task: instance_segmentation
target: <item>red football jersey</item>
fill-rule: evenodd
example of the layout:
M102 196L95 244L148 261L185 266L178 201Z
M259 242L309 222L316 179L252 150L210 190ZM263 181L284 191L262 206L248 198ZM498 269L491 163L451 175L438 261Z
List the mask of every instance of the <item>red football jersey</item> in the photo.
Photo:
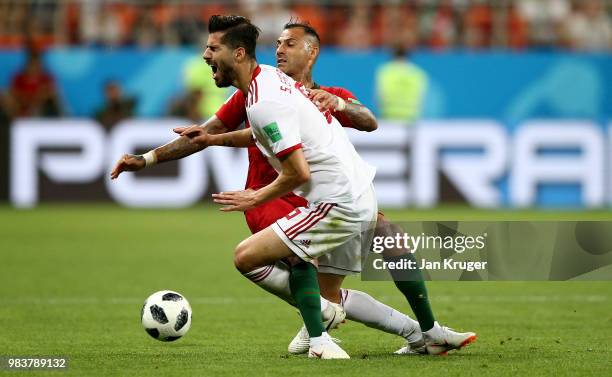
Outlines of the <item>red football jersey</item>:
M249 168L245 188L258 189L270 184L278 175L263 155L255 145L248 147ZM237 129L244 121L249 128L245 105L245 95L238 89L224 104L215 114L224 124L229 132ZM337 87L320 87L315 84L315 88L319 88L337 96L350 103L357 102L354 95L349 91L343 88ZM344 114L332 111L332 115L338 120L343 127L353 127L349 119ZM296 206L303 206L306 202L302 198L292 194L288 194L288 198L295 197Z
M333 87L319 86L315 83L315 89L321 89L337 96L341 98L348 103L359 103L355 97L351 92L346 89L339 87ZM349 118L344 114L340 112L332 111L332 115L338 120L343 127L354 128Z

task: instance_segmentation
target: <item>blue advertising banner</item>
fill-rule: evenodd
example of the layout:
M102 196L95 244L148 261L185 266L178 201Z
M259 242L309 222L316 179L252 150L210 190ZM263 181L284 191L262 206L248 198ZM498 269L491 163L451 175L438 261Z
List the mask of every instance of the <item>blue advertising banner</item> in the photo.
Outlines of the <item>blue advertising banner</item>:
M428 81L422 118L429 119L454 118L494 118L511 128L519 121L531 118L587 118L602 124L612 117L612 54L595 54L591 55L555 52L481 52L416 52L410 59L427 73ZM138 99L137 116L162 116L166 114L169 101L181 93L183 86L183 71L186 64L202 52L196 49L136 50L132 49L104 50L80 49L52 49L45 57L45 64L57 79L63 100L70 116L91 116L102 103L103 85L108 79L120 80L128 93ZM391 58L383 51L350 52L330 49L323 51L315 68L314 79L321 84L346 87L354 93L362 103L376 111L375 73L379 67ZM6 88L15 72L23 65L24 53L16 51L0 52L0 88ZM260 50L258 54L261 63L275 64L274 50Z
M449 184L463 202L482 207L530 207L597 208L608 207L612 201L612 54L577 54L566 52L419 52L413 53L410 59L427 74L427 84L421 123L407 128L404 122L380 122L380 129L374 134L352 133L353 142L363 155L378 167L377 188L381 205L399 207L408 205L433 206L448 200L442 193ZM48 121L39 129L26 126L35 120L21 119L12 124L7 151L31 150L33 156L40 146L66 144L62 137L64 124L78 124L84 133L82 143L91 143L95 164L86 174L96 171L101 178L105 159L110 161L125 150L107 151L118 140L125 140L118 131L133 129L126 124L108 132L90 119L103 102L103 85L109 80L120 81L126 93L137 98L136 118L125 122L145 122L149 133L158 125L159 136L141 147L152 147L168 140L170 127L188 120L168 120L168 104L184 91L184 73L186 66L198 60L200 52L196 49L139 50L52 49L45 56L45 66L55 76L66 111L66 118ZM375 80L377 70L391 58L386 51L352 52L330 49L320 55L313 77L319 84L347 87L364 104L377 112ZM29 207L37 202L37 159L32 157L30 174L11 175L10 181L12 202ZM6 89L24 62L24 52L3 50L0 54L0 88ZM257 52L261 63L274 64L274 51L269 49ZM199 199L202 188L195 180L188 182L195 191L184 203ZM68 177L49 173L49 178L64 182ZM215 183L225 182L225 176L218 176ZM242 182L232 182L231 188L241 187ZM192 171L200 171L194 158ZM186 192L178 176L177 187ZM11 154L7 164L17 161Z

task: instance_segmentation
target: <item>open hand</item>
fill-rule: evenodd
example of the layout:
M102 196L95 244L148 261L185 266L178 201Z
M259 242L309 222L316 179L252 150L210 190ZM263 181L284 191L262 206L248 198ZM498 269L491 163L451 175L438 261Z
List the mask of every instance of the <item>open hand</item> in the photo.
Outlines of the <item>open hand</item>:
M140 155L124 154L117 162L114 168L111 173L111 179L116 179L122 172L127 171L137 171L143 169L146 165L144 157Z
M222 204L226 206L219 209L227 212L232 211L241 211L243 212L249 209L253 208L257 206L256 198L255 197L256 191L252 189L245 189L247 190L236 191L222 192L217 194L213 194L212 196L215 203Z
M191 142L201 146L206 147L210 145L210 136L203 126L197 125L187 127L178 127L173 129L173 131L181 136L184 136L190 139Z
M310 89L309 99L318 107L319 111L336 110L339 104L338 97L326 91L319 89Z

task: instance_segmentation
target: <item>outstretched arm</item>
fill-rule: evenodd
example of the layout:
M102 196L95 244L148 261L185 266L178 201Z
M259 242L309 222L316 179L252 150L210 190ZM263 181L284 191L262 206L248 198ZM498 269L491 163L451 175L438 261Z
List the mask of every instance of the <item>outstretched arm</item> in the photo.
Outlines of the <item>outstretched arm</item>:
M111 173L111 179L116 179L123 171L138 171L149 165L184 158L205 148L205 147L191 142L187 136L182 136L173 140L142 155L125 154L119 159ZM216 116L213 116L200 127L207 133L216 134L226 132L226 128L222 121ZM179 127L174 129L175 132L186 130L189 127Z
M179 159L188 156L205 148L201 146L192 144L188 137L181 136L172 141L155 149L154 151L156 155L158 163L168 161ZM220 134L228 131L222 121L217 116L213 116L200 127L207 133L210 134ZM178 127L173 130L178 134L191 127Z
M199 146L200 149L210 146L243 147L253 146L254 142L251 130L247 128L241 130L219 134L210 134L204 127L198 126L193 126L185 129L175 129L175 132L179 133L182 137L187 137L190 143Z

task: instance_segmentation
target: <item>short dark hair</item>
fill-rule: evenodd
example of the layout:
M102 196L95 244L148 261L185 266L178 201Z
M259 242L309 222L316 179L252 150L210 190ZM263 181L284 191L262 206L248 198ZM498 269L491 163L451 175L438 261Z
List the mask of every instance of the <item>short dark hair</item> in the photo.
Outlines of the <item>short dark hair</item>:
M214 15L209 18L208 29L208 33L225 32L220 42L235 49L241 47L245 49L247 55L255 59L256 55L255 53L257 40L259 36L260 32L259 28L252 24L250 20L244 17L235 15Z
M289 22L284 25L283 30L285 30L295 28L302 28L305 34L309 35L315 38L316 39L318 44L320 45L321 41L319 36L316 30L307 22L300 22L296 20L290 20Z

